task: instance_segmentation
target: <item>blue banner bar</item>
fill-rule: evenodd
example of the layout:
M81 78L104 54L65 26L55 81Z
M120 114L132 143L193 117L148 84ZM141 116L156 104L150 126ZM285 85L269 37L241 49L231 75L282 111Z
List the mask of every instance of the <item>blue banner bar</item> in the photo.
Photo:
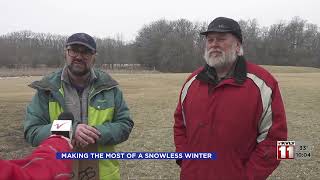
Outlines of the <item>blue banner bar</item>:
M214 160L217 158L216 153L212 152L57 152L56 155L56 159L79 159L77 160L84 159L88 160L109 159L130 160L173 160L180 159L201 160Z

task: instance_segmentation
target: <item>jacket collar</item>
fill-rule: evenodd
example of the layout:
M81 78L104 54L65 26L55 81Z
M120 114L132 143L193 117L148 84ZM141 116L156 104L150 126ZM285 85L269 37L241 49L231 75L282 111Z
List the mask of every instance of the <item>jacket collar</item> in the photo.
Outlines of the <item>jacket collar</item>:
M247 76L247 69L245 59L243 56L238 56L236 62L234 69L230 72L229 76L230 76L234 79L235 83L241 85L245 80ZM196 79L205 82L215 85L217 85L220 81L224 79L219 80L215 69L214 67L210 67L210 66L206 64L201 72L197 75Z

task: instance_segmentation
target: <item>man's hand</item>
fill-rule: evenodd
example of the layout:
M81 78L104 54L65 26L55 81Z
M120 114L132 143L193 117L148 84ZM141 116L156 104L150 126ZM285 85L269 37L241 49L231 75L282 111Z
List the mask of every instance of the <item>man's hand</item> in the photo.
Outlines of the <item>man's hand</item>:
M84 147L88 145L89 144L93 144L98 140L100 135L101 135L99 131L93 127L90 126L85 124L78 124L76 128L75 135L74 134L75 143L77 146L81 146Z

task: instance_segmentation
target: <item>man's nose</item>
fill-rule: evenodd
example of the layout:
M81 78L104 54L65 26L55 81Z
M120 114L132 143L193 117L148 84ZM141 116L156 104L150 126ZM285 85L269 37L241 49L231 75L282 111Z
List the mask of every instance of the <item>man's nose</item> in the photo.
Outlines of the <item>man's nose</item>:
M213 39L209 44L208 42L208 45L210 48L214 47L218 47L219 45L219 41L218 43L217 39Z
M82 52L78 52L75 57L77 59L83 59L84 54Z

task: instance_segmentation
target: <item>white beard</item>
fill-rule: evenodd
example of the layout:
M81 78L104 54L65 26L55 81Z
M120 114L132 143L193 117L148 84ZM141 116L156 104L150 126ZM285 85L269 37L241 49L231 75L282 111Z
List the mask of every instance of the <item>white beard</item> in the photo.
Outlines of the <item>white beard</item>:
M214 67L216 69L224 69L231 65L235 62L237 57L236 48L236 44L234 44L229 51L223 52L225 51L217 50L221 52L221 54L212 54L213 49L212 48L208 50L209 49L205 48L204 58L207 63L210 67Z

